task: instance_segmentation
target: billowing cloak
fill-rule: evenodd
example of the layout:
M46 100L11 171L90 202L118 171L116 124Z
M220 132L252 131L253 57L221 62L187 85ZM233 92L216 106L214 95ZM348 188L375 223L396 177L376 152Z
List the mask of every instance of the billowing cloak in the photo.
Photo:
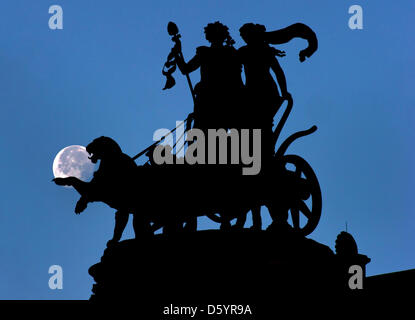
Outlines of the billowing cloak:
M299 58L301 62L305 61L305 57L309 57L317 50L318 46L318 41L316 35L312 29L306 25L301 23L296 23L294 24L282 29L274 31L270 31L265 33L265 41L271 44L282 44L286 43L290 41L294 38L300 38L304 39L308 41L308 47L304 49L299 52Z

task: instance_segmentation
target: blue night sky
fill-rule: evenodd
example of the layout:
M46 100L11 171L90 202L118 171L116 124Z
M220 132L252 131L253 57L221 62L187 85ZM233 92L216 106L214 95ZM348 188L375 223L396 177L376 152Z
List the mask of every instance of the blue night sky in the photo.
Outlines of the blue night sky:
M313 28L319 39L319 50L305 63L298 62L298 51L306 47L306 41L299 39L278 47L288 53L279 61L286 74L288 87L295 100L294 109L283 131L283 137L317 124L318 132L294 143L288 153L300 154L312 165L319 179L323 195L323 209L320 224L310 237L333 248L337 234L348 224L348 231L354 235L361 253L367 254L372 260L367 269L369 275L415 268L413 245L415 238L414 196L415 180L413 141L415 134L414 90L411 84L415 75L413 30L415 14L415 3L411 0L400 1L398 6L389 1L344 1L275 0L269 1L102 1L82 0L32 1L0 1L0 101L2 113L0 130L2 173L0 212L0 299L88 299L93 281L86 270L100 260L106 242L112 237L115 210L94 202L80 217L72 213L78 196L74 190L53 185L52 163L56 154L67 145L86 145L100 135L112 136L128 155L133 156L152 142L153 132L159 128L172 128L192 110L192 102L184 76L176 74L177 85L171 91L161 91L164 84L161 68L172 45L166 30L167 21L175 21L181 30L184 58L191 58L197 46L207 45L202 28L208 23L219 20L228 25L237 47L243 46L238 30L245 22L266 24L268 30L275 30L300 21ZM64 13L64 30L50 30L48 7L54 4L62 5ZM348 7L359 3L363 8L364 30L350 30ZM50 290L48 268L55 263L63 268L63 290ZM219 227L201 218L200 228ZM130 224L123 238L132 238L133 232ZM165 193L165 184L161 183L157 193ZM192 75L193 84L198 82L198 72Z

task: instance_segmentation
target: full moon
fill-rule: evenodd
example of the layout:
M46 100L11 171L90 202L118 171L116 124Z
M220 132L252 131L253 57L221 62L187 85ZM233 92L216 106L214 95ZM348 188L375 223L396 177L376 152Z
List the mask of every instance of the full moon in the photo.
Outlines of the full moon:
M76 145L66 147L58 152L53 162L53 173L55 178L59 177L64 178L71 176L76 177L83 181L89 181L92 177L93 173L95 169L95 164L90 161L88 157L89 156L84 146Z

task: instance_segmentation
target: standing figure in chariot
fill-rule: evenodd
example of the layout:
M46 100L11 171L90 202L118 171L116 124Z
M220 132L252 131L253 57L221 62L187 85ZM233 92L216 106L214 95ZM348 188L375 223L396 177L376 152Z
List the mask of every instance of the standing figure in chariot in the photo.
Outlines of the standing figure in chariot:
M196 55L186 63L180 54L176 56L177 65L183 74L188 74L200 68L200 81L195 87L195 94L196 98L194 110L194 128L198 128L202 130L223 128L228 129L233 127L235 115L238 111L243 90L243 84L241 76L242 67L238 59L237 50L232 46L234 42L230 35L227 27L219 22L209 23L205 28L206 41L210 42L210 46L201 46L196 49ZM181 48L176 44L175 52L180 52Z
M310 57L317 49L318 43L315 33L307 26L301 23L297 23L276 31L266 32L265 26L259 24L247 23L242 26L239 30L242 38L247 44L239 49L238 52L239 61L243 64L245 74L246 104L249 111L245 114L249 115L244 124L245 128L261 128L261 152L262 168L272 167L274 157L276 137L279 134L278 129L274 132L274 117L285 99L289 102L289 108L293 107L291 94L287 91L286 77L276 57L281 57L285 56L285 52L273 48L268 44L281 44L286 43L297 37L308 40L308 47L299 53L299 58L301 62L305 61L306 57ZM252 210L254 228L260 228L261 222L260 207L254 207ZM287 211L283 209L275 216L276 220L286 221L286 217ZM275 74L278 84L274 80L270 70ZM280 122L283 125L285 121L283 116ZM242 225L245 221L241 220Z

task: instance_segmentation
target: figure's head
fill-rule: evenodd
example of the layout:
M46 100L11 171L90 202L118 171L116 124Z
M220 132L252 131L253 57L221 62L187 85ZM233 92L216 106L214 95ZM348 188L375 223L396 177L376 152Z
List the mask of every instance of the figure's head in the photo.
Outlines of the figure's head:
M266 28L264 25L249 23L247 23L242 26L239 30L242 38L247 44L262 43L263 43L266 30Z
M230 39L230 35L228 29L229 28L218 21L217 21L213 23L209 23L204 29L206 40L210 42L213 45L223 45L223 44L226 40Z
M108 137L102 136L95 139L86 147L86 150L90 155L89 159L94 163L97 163L97 161L106 157L111 157L115 155L118 155L122 153L122 151L118 144L112 139Z

